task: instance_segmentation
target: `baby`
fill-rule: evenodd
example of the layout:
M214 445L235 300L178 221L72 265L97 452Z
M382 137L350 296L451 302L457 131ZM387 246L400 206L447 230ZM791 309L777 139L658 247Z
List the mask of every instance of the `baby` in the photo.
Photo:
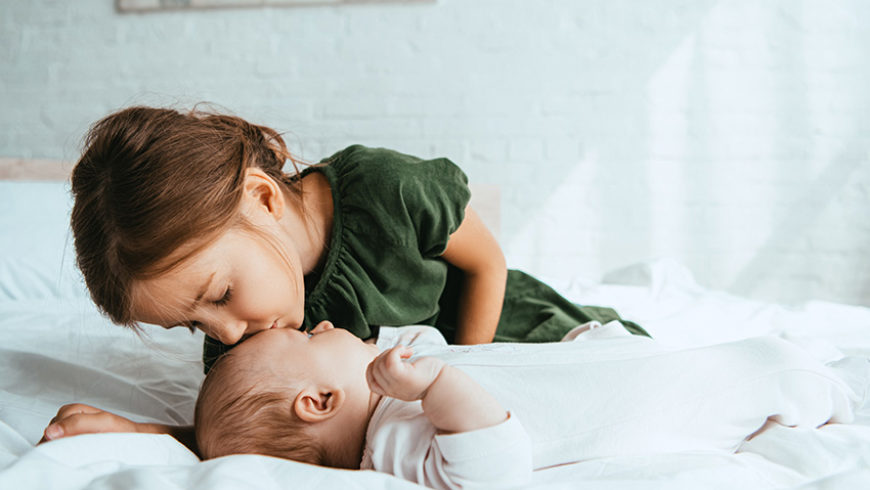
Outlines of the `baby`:
M347 331L322 321L310 334L292 329L273 329L258 333L221 358L204 381L195 409L196 442L204 459L237 453L258 453L332 467L379 470L434 488L528 483L533 470L600 457L698 450L734 450L770 419L783 424L815 427L831 421L851 421L851 389L831 370L781 339L761 338L673 352L646 338L629 335L617 321L589 331L570 342L539 344L493 344L473 346L448 346L439 332L431 327L381 328L377 345L363 342Z

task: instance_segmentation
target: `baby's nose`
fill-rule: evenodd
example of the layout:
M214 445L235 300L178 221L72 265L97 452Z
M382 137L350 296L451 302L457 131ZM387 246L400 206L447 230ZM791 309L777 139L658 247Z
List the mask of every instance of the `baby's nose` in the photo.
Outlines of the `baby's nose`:
M334 325L328 320L324 320L317 324L311 331L312 334L320 333L326 331L333 329Z

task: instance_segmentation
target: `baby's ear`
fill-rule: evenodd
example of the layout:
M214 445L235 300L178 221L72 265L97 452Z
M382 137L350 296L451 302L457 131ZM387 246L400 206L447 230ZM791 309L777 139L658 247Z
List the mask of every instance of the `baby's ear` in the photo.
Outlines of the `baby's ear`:
M293 404L293 408L297 416L302 420L309 423L315 423L328 420L339 412L345 399L344 391L338 388L307 388L302 390L295 398Z

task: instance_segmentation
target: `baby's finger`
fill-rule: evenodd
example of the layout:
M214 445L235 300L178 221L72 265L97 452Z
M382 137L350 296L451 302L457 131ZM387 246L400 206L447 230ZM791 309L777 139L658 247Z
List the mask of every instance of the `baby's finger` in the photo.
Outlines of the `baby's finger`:
M392 353L388 353L388 355L381 359L381 362L374 366L373 373L373 379L383 391L385 395L389 391L391 382L390 370L389 366Z
M126 419L104 411L100 411L97 413L76 413L68 416L53 424L46 428L44 435L47 440L54 440L59 438L82 434L94 433L117 432L136 432L136 427L134 423Z
M376 377L380 375L383 372L385 363L386 363L388 358L391 353L391 350L387 350L378 355L370 364L369 367L373 376Z
M76 426L72 422L73 418L80 418L81 414L71 414L57 420L53 420L44 430L43 436L40 442L58 439L70 435L75 435L69 431L69 427Z
M78 413L67 417L60 421L56 425L62 428L63 434L65 436L75 435L85 433L98 433L106 431L107 417L102 414L98 414Z
M400 354L399 350L400 346L396 346L387 351L383 364L385 371L389 372L394 370L401 362Z
M71 403L63 406L59 409L56 416L52 420L52 422L59 420L78 413L89 413L94 414L102 412L104 411L89 405L78 403Z
M77 414L97 414L103 411L88 405L77 403L73 403L62 406L51 420L44 430L44 434L39 443L45 442L49 440L56 439L65 435L64 425L57 423Z
M367 366L366 373L366 379L368 383L371 390L372 391L378 394L384 395L385 393L384 389L381 385L376 378L375 372L377 369L377 363L374 361Z
M386 395L386 391L384 389L377 381L373 379L369 379L368 381L370 389L372 392L380 395Z
M409 358L413 352L409 346L402 345L398 345L388 351L384 366L388 374L395 375L402 372L406 368L404 360Z
M413 354L413 347L406 345L399 345L395 347L398 352L401 359L409 359Z

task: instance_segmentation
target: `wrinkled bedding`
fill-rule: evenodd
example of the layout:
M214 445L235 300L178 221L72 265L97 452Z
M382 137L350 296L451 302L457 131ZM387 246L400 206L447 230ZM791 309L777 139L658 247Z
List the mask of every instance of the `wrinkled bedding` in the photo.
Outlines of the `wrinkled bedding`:
M77 401L92 404L144 422L189 423L201 372L198 356L202 338L179 329L168 331L152 329L142 338L103 319L84 298L0 300L0 488L261 488L306 487L325 484L345 488L399 488L415 486L384 474L335 470L253 455L239 455L203 462L169 436L126 434L97 434L64 439L34 447L45 425L61 404ZM555 285L577 302L614 305L625 317L641 322L660 342L676 347L709 345L759 335L774 335L792 342L827 363L851 356L840 369L855 378L849 381L862 392L853 424L829 424L813 430L775 425L741 446L737 453L663 453L652 456L600 458L535 472L534 484L539 487L563 486L570 488L793 488L802 486L832 488L870 488L870 414L866 360L870 355L870 309L819 302L792 308L752 301L699 287L685 268L669 260L628 267L599 284L579 280Z
M237 455L204 462L168 435L98 434L63 439L36 446L48 421L62 404L80 401L144 422L190 424L197 389L202 379L200 359L202 336L182 330L148 329L144 336L111 324L94 310L74 269L68 227L69 196L63 183L0 183L0 489L37 488L64 489L102 488L159 489L330 488L412 488L416 485L376 472L335 470L255 455ZM533 487L544 488L636 489L870 488L870 382L867 365L870 354L870 308L815 301L792 307L746 299L700 287L685 267L667 259L622 268L595 282L579 277L569 281L545 280L577 303L614 306L623 317L640 323L661 343L677 349L717 344L766 334L785 339L826 363L838 363L838 369L856 391L855 421L847 424L830 424L814 429L773 425L733 452L682 452L597 458L534 472Z

